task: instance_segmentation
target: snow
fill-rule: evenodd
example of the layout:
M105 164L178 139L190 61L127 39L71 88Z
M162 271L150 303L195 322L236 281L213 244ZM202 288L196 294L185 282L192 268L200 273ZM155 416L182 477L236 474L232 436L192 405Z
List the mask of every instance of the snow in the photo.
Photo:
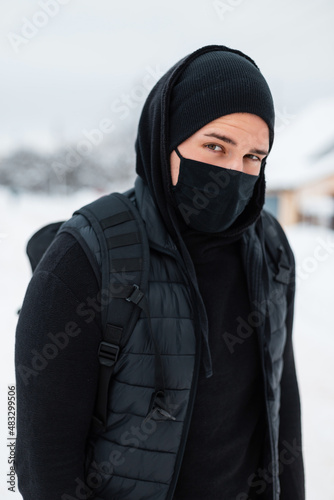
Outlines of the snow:
M333 484L334 462L334 366L333 359L334 351L333 318L332 313L334 290L332 276L334 276L334 232L328 229L304 224L286 228L286 233L295 254L297 270L297 287L294 328L294 342L296 366L301 396L303 443L306 478L307 500L334 500ZM0 461L2 476L0 483L1 499L22 499L16 488L15 494L7 490L8 457L6 416L7 386L15 384L14 373L14 343L17 312L22 302L31 274L29 263L25 253L25 246L29 236L44 224L69 218L74 210L98 197L96 193L90 191L80 192L70 197L22 194L16 195L5 189L0 187L0 208L2 215L0 230L0 245L1 279L0 298L2 306L2 326L1 351L2 355L0 384L2 409L0 418L1 438ZM131 186L115 186L114 190L122 191Z

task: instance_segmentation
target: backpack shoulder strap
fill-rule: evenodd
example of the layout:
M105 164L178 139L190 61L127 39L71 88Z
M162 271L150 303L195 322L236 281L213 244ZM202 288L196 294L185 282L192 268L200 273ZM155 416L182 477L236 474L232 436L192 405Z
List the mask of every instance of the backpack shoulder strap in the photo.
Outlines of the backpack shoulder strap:
M267 211L263 209L261 213L265 235L265 243L267 251L277 272L274 276L275 280L284 284L289 284L291 280L291 275L294 264L294 257L284 231L274 216L273 216Z
M101 305L103 338L100 344L98 354L100 365L99 383L93 424L95 428L106 427L106 422L109 385L120 350L131 334L141 311L140 307L144 307L144 292L147 287L149 268L149 246L144 223L137 209L129 198L131 190L124 194L114 193L102 197L74 212L74 218L80 218L80 225L74 223L64 224L59 231L70 231L85 247L87 255L91 261L100 267L101 281L101 287L98 299ZM87 221L84 225L82 217Z
M165 388L162 358L153 332L149 310L149 305L145 293L147 286L150 264L150 250L145 225L135 205L134 190L130 190L123 194L115 193L101 198L75 212L73 218L62 226L61 230L68 230L82 242L83 247L89 249L87 255L93 264L97 264L102 271L101 288L98 299L101 304L103 339L100 344L98 354L100 365L99 382L92 430L105 430L107 423L108 398L110 381L121 349L126 343L133 330L142 310L146 316L155 358L155 385L146 419L151 418L156 411L166 418L174 420L165 401Z

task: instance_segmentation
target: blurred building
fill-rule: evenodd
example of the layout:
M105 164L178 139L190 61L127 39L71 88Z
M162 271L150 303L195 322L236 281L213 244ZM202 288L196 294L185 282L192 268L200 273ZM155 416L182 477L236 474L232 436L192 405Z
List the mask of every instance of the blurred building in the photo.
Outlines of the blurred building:
M293 117L289 123L281 125L276 136L273 150L270 154L266 170L267 186L265 207L277 217L283 226L287 226L304 221L329 227L334 228L334 98L315 102L301 113Z

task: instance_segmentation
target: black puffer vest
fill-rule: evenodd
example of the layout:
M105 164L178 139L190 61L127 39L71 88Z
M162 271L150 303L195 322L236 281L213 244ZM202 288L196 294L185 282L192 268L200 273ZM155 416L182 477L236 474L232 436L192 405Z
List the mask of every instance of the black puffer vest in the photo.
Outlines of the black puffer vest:
M109 409L107 429L103 434L91 435L87 451L87 464L86 483L89 491L95 499L137 500L141 499L172 500L186 442L194 402L201 359L202 329L207 327L200 320L199 311L204 309L203 301L192 284L181 256L174 242L167 232L146 184L138 177L135 184L135 203L145 223L150 247L150 270L147 294L153 330L162 356L168 407L175 420L154 414L149 420L145 420L154 389L155 363L154 353L147 330L146 317L142 313L127 344L123 347L116 365L109 393ZM283 366L282 357L287 333L288 303L293 300L293 289L273 279L274 268L268 267L261 217L244 232L242 241L244 265L246 270L252 311L246 321L257 330L262 363L268 424L269 452L272 466L273 486L273 500L279 500L278 454L280 383ZM276 219L272 218L272 222L282 236L282 242L290 258L292 268L291 279L294 274L294 258L286 238Z

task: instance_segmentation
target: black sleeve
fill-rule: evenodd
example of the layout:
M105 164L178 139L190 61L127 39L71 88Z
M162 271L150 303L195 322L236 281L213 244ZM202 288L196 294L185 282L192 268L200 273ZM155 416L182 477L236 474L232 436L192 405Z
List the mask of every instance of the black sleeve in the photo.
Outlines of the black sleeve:
M283 357L284 363L281 384L280 428L279 443L281 496L282 500L305 500L305 484L302 445L301 416L301 411L300 398L296 374L294 357L292 333L293 329L294 304L295 294L295 265L293 255L293 275L289 286L288 299L288 311L286 323L287 331L287 338Z
M99 288L93 271L85 254L71 235L63 234L57 238L37 268L28 286L20 314L16 332L15 361L17 392L17 435L15 461L19 489L25 500L59 500L69 495L76 498L75 490L84 479L85 446L93 411L98 378L98 347L101 340L101 328L96 299Z

